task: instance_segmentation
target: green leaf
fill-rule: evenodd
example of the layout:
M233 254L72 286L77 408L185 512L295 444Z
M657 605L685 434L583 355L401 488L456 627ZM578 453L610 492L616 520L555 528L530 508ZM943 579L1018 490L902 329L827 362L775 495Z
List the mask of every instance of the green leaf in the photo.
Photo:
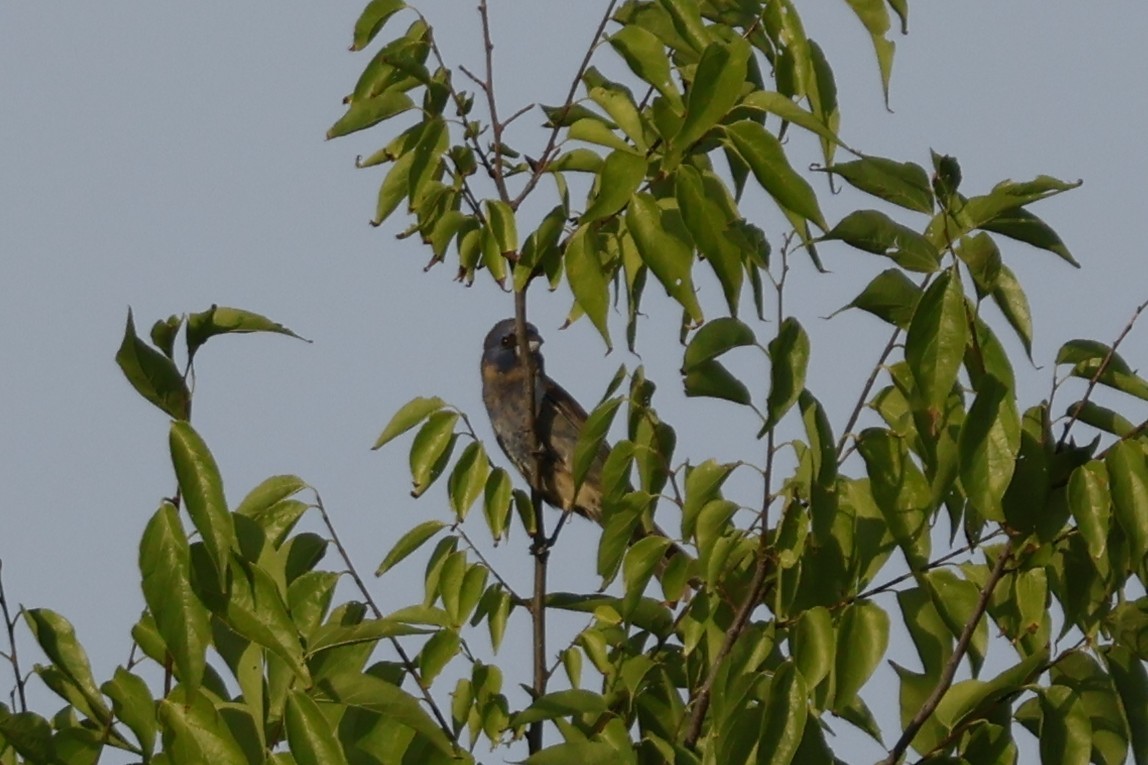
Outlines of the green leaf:
M927 239L912 229L897 223L881 212L874 210L858 210L848 215L820 239L825 240L840 240L864 251L888 257L905 269L925 273L935 272L940 264L940 253Z
M897 161L881 157L866 156L861 159L832 165L825 170L838 175L856 188L879 198L907 209L928 214L933 211L934 199L928 175L922 167L914 163Z
M897 592L897 599L902 612L903 620L916 648L919 657L927 675L937 677L952 654L954 640L924 587L916 587Z
M833 709L842 709L850 703L864 685L883 658L888 645L889 631L889 618L885 611L872 601L862 600L853 603L845 608L841 615L837 637L837 653L835 666L836 692Z
M870 35L879 67L886 106L889 102L889 84L895 47L895 43L887 38L890 25L888 11L885 5L885 0L846 0Z
M590 228L584 225L579 227L569 239L566 246L565 261L567 280L576 303L587 315L604 340L608 349L612 348L607 322L607 315L609 304L608 281L599 254L596 249Z
M805 386L805 378L810 352L810 342L805 330L795 318L787 317L779 327L777 335L768 345L771 363L770 374L770 389L767 400L768 418L761 435L771 427L776 425L797 400Z
M755 345L757 340L751 328L736 318L718 318L708 322L699 329L690 340L685 350L682 371L687 373L696 366L716 358L734 348Z
M382 29L386 22L392 15L406 6L401 0L372 0L367 5L356 22L351 50L356 51L364 49Z
M615 151L608 154L599 171L596 183L596 193L588 207L579 220L583 224L609 217L622 209L638 189L646 175L647 163L643 157L627 151Z
M1038 692L1042 717L1040 741L1040 753L1042 762L1050 762L1086 765L1090 761L1092 730L1088 715L1079 695L1070 688L1055 685Z
M427 641L418 655L418 665L423 681L428 684L432 683L451 660L458 655L461 645L460 635L453 628L436 631Z
M917 569L927 565L930 546L927 511L931 495L929 484L915 463L911 460L904 440L889 430L878 428L867 428L861 432L858 441L858 450L865 462L873 497L885 520L893 537L904 553L911 568Z
M801 614L789 635L790 652L800 674L812 689L828 676L833 668L836 654L836 634L829 611L821 605L808 610Z
M906 336L905 355L919 394L921 409L932 412L940 412L955 383L965 350L968 332L964 298L960 280L948 269L926 290L919 302Z
M1027 299L1014 273L1006 266L1002 264L992 293L993 299L1000 309L1009 323L1017 333L1030 359L1032 354L1032 339L1033 333L1031 313Z
M685 394L690 397L708 397L726 400L743 405L752 405L752 396L743 382L736 377L717 360L706 360L698 363L685 373L683 381Z
M190 582L190 558L188 542L175 507L165 502L149 521L140 543L139 561L144 599L155 621L156 628L173 660L177 676L183 686L194 689L201 683L205 668L205 653L210 640L210 629L208 613L194 592Z
M1053 684L1068 687L1077 693L1088 715L1092 729L1092 761L1107 765L1122 765L1128 761L1129 747L1131 735L1117 691L1111 677L1090 654L1077 650L1060 655L1051 670Z
M625 26L607 39L609 43L638 77L653 87L676 109L682 107L682 100L671 74L670 63L663 44L655 35L639 26L630 24Z
M787 122L795 124L817 135L824 140L832 144L839 144L840 140L835 132L824 124L817 116L803 108L789 97L777 92L761 90L757 90L744 97L738 105L773 114Z
M586 690L572 689L548 693L535 700L526 708L513 717L510 724L514 726L525 725L538 721L555 719L571 715L592 714L601 714L607 711L607 701L602 695Z
M145 755L150 756L154 749L157 727L155 716L155 701L146 683L143 679L121 667L117 667L112 679L102 684L99 690L111 699L115 716L131 729Z
M622 571L625 593L622 616L626 618L639 605L641 596L659 564L665 559L667 550L671 543L668 538L655 534L650 534L635 542L627 551L624 558Z
M379 226L396 210L401 202L408 196L410 188L410 172L416 158L414 151L409 151L398 158L388 172L381 184L377 197L375 214L370 223L374 226Z
M277 475L266 479L248 493L236 508L234 513L258 519L263 514L289 497L307 488L308 484L296 475Z
M1008 237L1054 253L1075 267L1081 267L1060 238L1052 228L1036 215L1022 208L1018 207L998 213L992 220L981 225L982 229L1003 235Z
M1046 176L1039 176L1032 181L1018 182L1007 180L998 183L989 194L971 197L953 211L940 213L931 221L926 232L926 237L939 249L945 248L946 244L975 229L981 228L1002 214L1035 202L1077 187L1081 182L1068 183ZM956 179L949 182L953 194L959 181L959 170Z
M572 476L575 487L580 487L597 459L608 449L605 439L618 409L625 399L621 395L601 402L590 414L579 432L574 452Z
M1132 751L1136 765L1142 765L1148 761L1148 672L1143 661L1134 655L1127 649L1117 644L1104 647L1102 654L1114 685L1120 697L1131 736Z
M605 763L618 761L619 752L610 744L599 741L583 740L576 740L560 743L543 749L529 756L526 760L522 761L522 765L579 765L583 763Z
M441 753L449 757L454 756L454 749L448 736L423 709L420 702L402 689L377 677L368 674L348 673L334 676L320 681L318 689L321 694L320 700L328 700L350 707L381 715L422 735L428 743Z
M211 337L223 334L239 334L261 332L280 334L309 342L286 327L263 316L246 310L213 305L209 310L190 314L187 319L187 325L185 337L189 360L193 358L200 347Z
M636 150L629 144L600 118L584 118L576 121L571 125L567 132L568 139L604 146L613 149L632 153Z
M849 307L860 309L904 330L909 327L923 290L903 273L900 269L890 268L877 275L851 303L834 313L833 316Z
M483 512L488 526L495 541L501 539L506 531L510 516L510 506L513 489L509 475L504 469L495 467L491 472L484 488Z
M675 195L685 225L699 251L711 265L722 287L731 315L736 315L744 277L742 252L735 240L730 234L731 226L721 204L707 192L706 181L710 180L711 184L721 184L720 180L715 177L703 177L699 171L690 165L682 165L675 174Z
M158 320L153 324L150 334L153 344L158 348L169 358L173 358L175 338L184 321L182 316L173 315L164 320Z
M378 449L385 444L420 423L429 416L443 408L446 404L441 398L437 397L419 397L412 399L394 414L372 447L372 449Z
M1105 460L1110 482L1112 501L1115 519L1122 529L1128 541L1134 569L1143 570L1145 557L1148 553L1148 468L1142 447L1136 441L1120 441L1109 452Z
M604 110L640 151L645 152L647 148L643 120L629 88L605 77L594 67L588 67L582 78L590 98Z
M988 375L981 381L976 398L963 423L958 442L960 479L970 504L987 520L1001 521L1005 519L1001 501L1016 469L1016 462L1021 440L1020 420L1013 392L994 377Z
M758 741L757 765L787 765L794 761L794 756L801 742L808 714L808 703L809 689L806 681L792 659L788 659L775 670L769 688Z
M181 496L193 523L202 537L213 562L221 584L225 582L230 551L236 544L233 520L228 510L219 471L213 457L202 439L188 422L173 422L169 434L169 446Z
M419 524L405 533L393 546L375 571L376 576L380 576L392 568L416 550L446 526L445 522L434 520L428 520Z
M823 230L828 230L812 187L790 165L779 140L758 123L748 120L743 120L724 127L727 144L748 164L761 187L774 198L781 207L815 223Z
M1093 460L1075 469L1070 476L1068 484L1068 503L1079 530L1088 545L1089 554L1098 560L1106 555L1108 538L1110 530L1112 498L1110 494L1108 473L1104 463L1098 460Z
M284 718L287 740L291 752L298 765L344 765L348 762L335 731L315 700L302 691L296 689L287 694Z
M989 234L982 232L973 235L963 236L952 251L968 266L969 273L973 278L978 300L983 299L984 295L993 291L999 278L1002 265L1002 259L999 247Z
M657 277L667 291L683 308L694 323L701 323L704 318L693 285L691 273L693 261L693 253L682 220L675 210L663 209L650 194L640 193L633 197L626 211L625 223L634 240L643 261Z
M224 613L220 614L230 628L240 635L270 650L285 661L301 682L309 684L311 680L308 669L304 661L300 635L288 612L279 588L271 574L258 565L233 556Z
M1135 433L1137 427L1116 411L1100 405L1090 400L1081 400L1069 405L1066 410L1066 417L1075 418L1088 425L1115 435L1121 438L1127 438Z
M42 608L24 609L24 618L37 643L55 668L59 669L80 692L98 722L110 725L111 712L107 707L96 684L86 652L77 639L72 624L56 612Z
M448 479L448 496L453 510L460 521L464 519L471 506L483 492L490 469L489 460L481 444L477 442L473 442L464 449Z
M389 90L373 97L352 102L346 113L329 128L326 135L328 140L366 129L416 107L415 103L406 93L394 90Z
M115 359L128 381L139 394L174 419L186 419L190 416L191 394L184 379L171 359L140 340L136 334L132 313L129 308L124 337Z
M684 118L678 133L670 142L670 148L666 155L677 158L684 154L725 116L738 100L746 75L747 64L751 53L750 45L740 37L733 37L729 42L715 41L706 46L697 65L695 76L687 95ZM672 169L677 163L669 159L667 170Z
M418 497L429 488L445 468L445 464L449 458L455 441L454 427L459 417L457 412L446 410L439 410L430 415L413 440L410 451L410 463L413 487L412 496Z
M156 712L161 726L165 731L165 753L171 763L211 763L215 765L249 765L248 759L220 712L204 692L179 685L166 698L159 701Z
M498 200L484 200L483 205L487 223L497 245L499 252L502 256L515 255L518 251L518 239L515 216L514 212L508 203Z

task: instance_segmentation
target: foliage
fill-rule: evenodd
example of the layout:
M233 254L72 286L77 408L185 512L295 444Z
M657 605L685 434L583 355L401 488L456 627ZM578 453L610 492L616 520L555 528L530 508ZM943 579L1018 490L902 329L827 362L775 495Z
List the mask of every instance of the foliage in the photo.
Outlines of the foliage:
M329 137L382 127L388 140L360 166L385 166L373 222L379 225L403 208L434 262L454 262L458 280L472 284L482 271L515 293L520 314L535 280L570 287L572 321L585 316L611 346L610 305L623 305L626 345L636 348L642 297L651 275L681 310L685 393L725 400L754 420L768 451L760 462L675 461L676 433L651 404L655 386L641 368L614 377L583 435L579 453L592 456L623 409L624 437L614 442L603 478L606 516L597 561L607 591L515 593L466 532L477 524L503 540L517 517L534 537L533 555L545 581L545 520L472 430L468 416L433 395L412 400L383 428L376 449L416 429L408 453L416 497L444 480L452 518L424 520L398 537L377 568L380 576L430 544L422 598L392 614L382 614L340 544L317 493L293 475L270 477L230 508L211 452L190 424L192 359L211 336L239 332L293 332L258 315L221 307L155 323L148 342L137 336L131 314L117 360L133 388L172 419L169 443L178 490L147 523L138 554L147 609L132 632L140 657L99 685L68 621L44 608L25 611L23 619L47 659L34 673L67 704L50 719L24 708L23 682L0 712L0 762L94 763L108 746L153 763L357 763L466 761L527 738L530 762L834 763L828 730L849 725L887 746L892 763L913 749L929 762L1016 763L1016 724L1038 735L1043 762L1148 763L1148 598L1134 596L1148 580L1148 427L1092 400L1097 386L1148 400L1148 385L1117 352L1132 322L1112 344L1073 339L1059 349L1050 399L1024 405L1001 333L1013 333L1031 355L1032 323L1025 292L1005 260L1019 242L1076 263L1059 236L1028 208L1077 185L1045 176L975 192L964 189L957 159L933 153L930 166L857 152L841 139L833 71L790 0L663 0L609 4L595 44L563 104L540 107L548 122L537 159L506 143L498 110L489 54L483 76L448 68L425 18L398 0L371 0L355 25L352 50L375 49ZM890 262L848 305L890 326L874 368L846 370L861 392L849 420L834 424L805 382L811 341L785 299L790 258L835 241ZM807 132L821 149L824 171L883 209L856 209L830 226L812 183L793 166L784 138ZM869 680L886 656L892 619L901 620L917 653L889 658L899 680L902 730L887 742L870 709ZM890 11L906 24L906 0L849 0L870 36L885 89L893 61ZM534 662L482 659L484 643L495 657L513 612L529 613L536 630ZM639 518L655 515L689 552L658 572L666 540L629 541ZM543 618L553 609L586 615L586 626L558 651L547 653ZM770 232L745 217L754 194L769 199L788 229ZM739 470L762 476L764 501L726 495L725 482ZM724 361L757 353L769 369L761 380L738 378ZM1012 659L990 678L981 675L991 637ZM693 284L709 277L721 285L722 306L702 305ZM344 567L363 599L335 603ZM306 512L320 515L328 535L295 531ZM611 56L624 81L611 80L590 61ZM999 308L1007 326L992 326L981 310L987 300ZM553 183L536 221L524 213ZM1096 432L1085 446L1071 439L1080 424ZM178 369L174 341L183 332L186 366ZM319 568L334 545L339 571ZM490 27L485 1L479 5L489 53Z

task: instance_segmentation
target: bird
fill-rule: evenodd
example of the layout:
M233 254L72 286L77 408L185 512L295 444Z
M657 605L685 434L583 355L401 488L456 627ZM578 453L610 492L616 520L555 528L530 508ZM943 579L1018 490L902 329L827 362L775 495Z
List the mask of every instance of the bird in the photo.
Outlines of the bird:
M539 482L533 486L535 456L534 443L529 427L529 411L527 403L527 365L521 357L515 319L509 318L497 322L485 337L481 366L483 398L498 444L517 470L548 504L562 511L574 513L602 524L602 499L601 472L610 450L606 443L601 444L576 494L573 476L574 453L579 435L588 418L587 412L569 392L546 375L543 357L539 350L543 341L534 324L526 323L526 339L535 372L535 409Z
M611 449L603 440L575 494L573 471L575 450L581 431L588 419L588 413L568 391L546 375L544 360L539 350L543 341L534 324L526 323L526 343L534 371L535 417L538 451L529 428L527 386L528 367L521 355L515 319L509 318L496 323L485 337L481 366L483 399L499 446L531 487L537 490L545 502L567 513L572 512L604 526L602 472ZM666 575L672 560L680 556L686 567L693 567L692 557L676 542L670 540L655 570L659 579ZM632 529L631 544L647 536L670 538L651 518L644 518ZM702 584L692 575L672 600L676 600ZM534 482L536 454L539 480Z

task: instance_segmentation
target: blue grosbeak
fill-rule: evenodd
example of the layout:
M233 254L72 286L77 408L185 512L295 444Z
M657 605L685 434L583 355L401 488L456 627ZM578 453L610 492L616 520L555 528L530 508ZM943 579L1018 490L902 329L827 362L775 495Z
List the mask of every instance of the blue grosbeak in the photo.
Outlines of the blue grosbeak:
M539 352L542 340L535 326L526 324L527 342L536 374L535 391L540 485L534 486L548 504L563 511L573 511L603 526L601 474L611 448L602 443L575 497L573 474L574 452L581 430L588 418L587 412L567 391L545 374L543 358ZM526 390L527 366L521 358L514 318L496 323L485 338L481 369L484 401L499 445L529 483L533 483L535 453L529 428ZM651 519L645 519L634 529L632 542L650 534L668 537ZM659 577L664 574L671 559L681 554L689 562L689 556L678 544L671 542L658 566ZM691 579L688 584L695 589L701 586L697 579Z
M538 436L540 485L535 487L547 503L561 510L574 512L601 524L601 471L610 449L603 443L575 497L573 474L574 452L578 437L588 415L581 405L564 389L545 375L543 358L539 351L542 340L533 324L527 324L527 340L535 369L536 431ZM506 319L497 323L486 336L481 366L483 397L498 443L517 469L530 483L534 472L533 440L529 431L527 401L527 366L521 358L514 319Z

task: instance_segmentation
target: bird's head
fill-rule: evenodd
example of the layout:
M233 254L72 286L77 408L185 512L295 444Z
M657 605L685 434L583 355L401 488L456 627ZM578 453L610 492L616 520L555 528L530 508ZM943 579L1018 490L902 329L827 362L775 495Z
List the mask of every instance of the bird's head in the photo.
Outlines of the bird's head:
M519 340L516 332L515 319L510 318L499 321L489 332L484 341L483 363L493 364L501 371L512 369L520 363L519 354ZM534 325L526 323L526 338L528 347L535 360L535 367L540 373L542 370L542 358L539 349L543 341Z

